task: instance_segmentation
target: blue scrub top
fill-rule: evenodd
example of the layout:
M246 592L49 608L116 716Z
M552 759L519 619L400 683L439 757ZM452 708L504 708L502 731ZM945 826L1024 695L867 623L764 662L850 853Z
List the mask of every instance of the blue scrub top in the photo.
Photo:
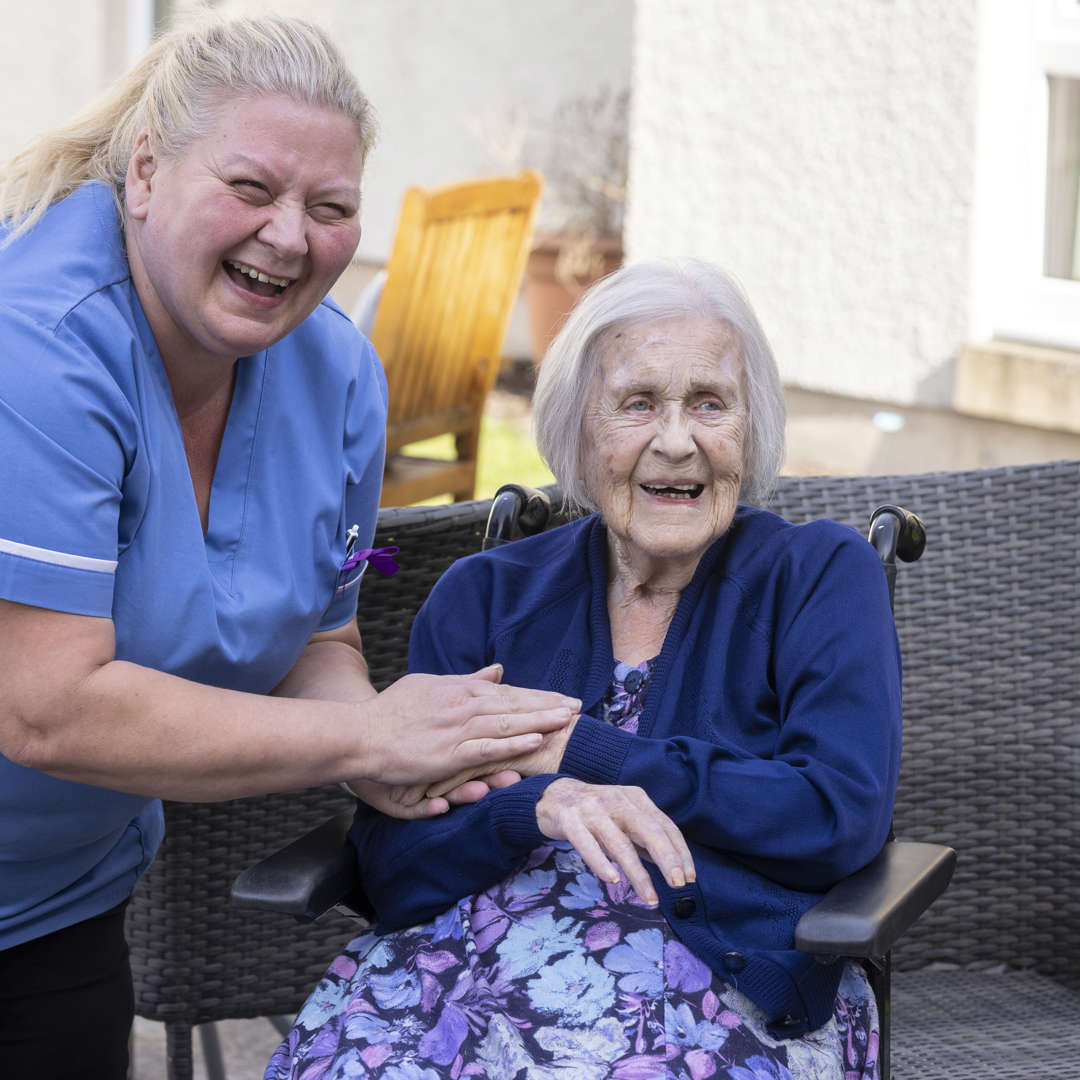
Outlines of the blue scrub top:
M0 252L0 597L30 605L114 620L117 658L220 687L266 694L285 676L314 632L342 625L356 613L356 582L337 592L348 526L360 525L359 547L371 546L385 454L386 385L375 351L329 299L292 333L263 353L239 359L234 394L211 491L208 531L204 539L175 407L162 362L131 279L112 192L92 182L50 208L35 227ZM55 779L0 757L0 949L14 945L108 910L129 895L161 841L163 826L159 801Z

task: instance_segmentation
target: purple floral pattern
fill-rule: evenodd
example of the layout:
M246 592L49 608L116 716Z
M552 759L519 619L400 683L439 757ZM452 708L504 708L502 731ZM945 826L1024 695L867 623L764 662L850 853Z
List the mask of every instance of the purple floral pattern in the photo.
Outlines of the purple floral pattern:
M797 1040L774 1041L765 1031L766 1017L751 1001L717 977L678 940L659 911L640 902L623 876L613 885L599 881L569 845L554 843L536 848L516 874L480 894L463 899L431 923L382 936L370 931L353 940L331 965L267 1067L264 1080L460 1080L655 1080L877 1080L877 1017L872 995L862 970L851 966L844 972L832 1019L823 1027ZM617 664L605 711L610 721L635 731L644 701L652 661L635 668Z

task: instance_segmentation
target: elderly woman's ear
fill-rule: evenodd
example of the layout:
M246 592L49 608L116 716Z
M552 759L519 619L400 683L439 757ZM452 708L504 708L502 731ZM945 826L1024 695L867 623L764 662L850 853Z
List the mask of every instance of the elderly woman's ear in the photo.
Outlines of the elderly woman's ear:
M124 192L125 207L128 217L141 220L145 218L151 193L151 183L158 166L158 160L151 145L149 132L145 130L139 134L129 161L125 177Z

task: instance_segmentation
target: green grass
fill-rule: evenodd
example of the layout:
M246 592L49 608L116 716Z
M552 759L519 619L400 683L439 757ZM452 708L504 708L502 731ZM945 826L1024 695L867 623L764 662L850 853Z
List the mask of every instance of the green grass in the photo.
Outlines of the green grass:
M503 483L512 482L535 486L553 483L553 477L540 457L531 438L523 429L523 425L485 413L482 421L478 459L476 498L489 498ZM454 444L452 435L445 435L410 445L404 452L415 455L449 460L454 457ZM420 505L432 505L451 501L449 495L426 500Z

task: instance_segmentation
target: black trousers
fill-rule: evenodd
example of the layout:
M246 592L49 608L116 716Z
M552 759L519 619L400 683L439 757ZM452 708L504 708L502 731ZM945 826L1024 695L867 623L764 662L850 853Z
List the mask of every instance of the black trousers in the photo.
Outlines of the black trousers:
M0 1076L7 1080L126 1080L128 1069L128 1043L134 1012L133 992L127 945L123 933L125 903L104 914L0 952Z

